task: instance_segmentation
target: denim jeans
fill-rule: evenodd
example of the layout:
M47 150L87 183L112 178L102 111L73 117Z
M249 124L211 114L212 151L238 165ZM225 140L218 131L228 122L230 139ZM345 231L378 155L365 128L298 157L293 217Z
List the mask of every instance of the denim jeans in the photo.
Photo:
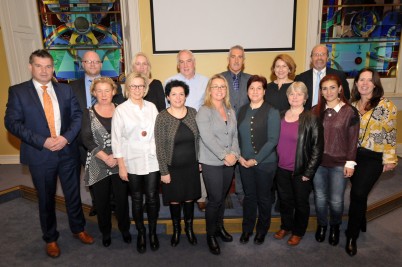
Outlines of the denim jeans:
M328 210L330 217L329 225L338 225L342 223L342 218L344 207L344 194L346 186L348 179L345 179L344 174L344 166L331 167L327 167L319 166L317 171L313 180L314 188L314 192L315 206L317 217L318 225L322 226L326 226L328 223Z

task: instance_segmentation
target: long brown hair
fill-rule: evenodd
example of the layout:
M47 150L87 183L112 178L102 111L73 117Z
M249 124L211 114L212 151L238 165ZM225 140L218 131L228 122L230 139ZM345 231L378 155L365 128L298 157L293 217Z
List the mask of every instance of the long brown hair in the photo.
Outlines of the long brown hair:
M368 102L364 108L367 111L377 106L384 94L384 91L378 72L373 69L369 68L362 68L364 69L360 70L354 80L354 82L351 94L351 102L355 102L361 99L361 96L356 85L359 79L361 74L364 72L371 72L372 74L372 83L374 84L374 88L373 90L371 99Z
M317 105L314 107L312 112L317 116L321 118L322 119L323 118L326 104L326 100L322 94L322 85L324 82L331 81L335 81L338 87L338 88L342 86L342 82L340 78L336 75L330 74L325 76L321 79L321 80L319 84L319 97ZM342 88L338 95L341 101L348 105L350 105L344 94L344 89Z

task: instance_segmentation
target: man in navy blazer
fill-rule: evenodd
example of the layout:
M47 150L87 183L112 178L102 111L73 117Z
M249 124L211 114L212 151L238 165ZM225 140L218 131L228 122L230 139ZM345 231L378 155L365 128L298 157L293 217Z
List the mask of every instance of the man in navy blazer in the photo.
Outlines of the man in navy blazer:
M305 109L311 109L311 107L317 104L319 93L318 85L320 80L325 76L329 74L336 75L341 79L345 97L348 99L350 98L350 91L348 82L347 82L345 73L343 72L326 66L328 59L328 50L326 46L321 44L316 46L312 49L311 56L311 62L312 68L304 72L299 74L295 77L295 81L300 81L304 83L308 89L308 98L305 105Z
M86 244L90 244L94 242L92 237L85 232L85 220L82 209L80 194L80 173L79 154L76 139L81 126L82 113L76 98L70 86L52 82L54 64L52 56L45 50L35 50L29 58L29 66L32 76L31 80L10 87L5 119L5 126L10 133L21 139L20 156L21 163L28 165L38 196L41 229L43 234L42 238L47 243L46 252L51 257L57 257L61 254L57 243L58 235L55 208L55 200L57 177L59 177L65 199L70 228L74 236ZM53 120L46 118L44 107L44 98L47 90L53 109ZM51 135L50 126L54 129L55 134Z
M228 56L228 71L223 72L222 74L228 82L229 88L230 100L230 104L237 114L240 107L244 105L249 103L249 100L247 92L247 83L251 75L243 72L244 66L245 55L243 46L236 45L230 48ZM238 165L236 165L235 172L235 191L236 195L242 205L244 197L244 193L240 174Z

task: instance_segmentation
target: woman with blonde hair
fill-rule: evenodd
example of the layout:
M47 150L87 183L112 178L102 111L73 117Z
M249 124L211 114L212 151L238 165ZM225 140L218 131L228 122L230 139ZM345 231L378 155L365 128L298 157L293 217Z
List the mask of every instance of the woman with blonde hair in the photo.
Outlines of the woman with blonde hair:
M156 118L158 112L154 104L143 99L148 91L148 78L141 74L132 73L127 77L125 89L125 94L128 100L116 108L112 121L112 145L114 157L117 158L119 169L119 175L122 180L128 182L132 200L132 210L135 223L138 232L137 241L137 251L143 254L146 250L146 232L144 224L143 211L143 196L145 193L145 199L148 218L150 246L153 251L159 249L159 242L156 233L156 228L159 211L159 186L160 180L159 171L159 167L156 155L156 150L154 134L154 127Z
M231 107L228 86L226 79L221 74L215 74L209 81L206 89L204 103L197 113L196 120L200 133L199 158L202 168L204 180L208 196L208 201L206 211L207 242L211 253L216 255L220 254L220 248L216 238L218 236L225 242L230 242L234 239L224 228L223 221L225 206L224 201L229 190L233 175L235 165L240 156L238 141L237 125L235 112Z
M153 103L154 103L157 108L159 112L165 109L166 105L164 91L163 86L160 80L154 79L152 78L151 69L152 68L151 63L147 55L142 52L138 52L134 57L131 64L131 69L133 73L138 73L145 75L149 80L149 89L147 94L143 99Z

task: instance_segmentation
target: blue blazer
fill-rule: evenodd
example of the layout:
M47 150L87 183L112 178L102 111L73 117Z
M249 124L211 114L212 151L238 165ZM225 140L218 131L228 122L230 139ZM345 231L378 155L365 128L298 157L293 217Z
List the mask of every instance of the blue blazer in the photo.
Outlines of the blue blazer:
M44 110L32 80L30 80L10 87L8 101L4 120L6 129L12 134L21 139L20 158L22 164L35 165L43 164L48 161L67 157L78 158L79 154L76 139L81 127L82 112L76 97L69 85L58 83L52 83L57 97L60 110L61 122L60 134L67 139L68 143L62 150L53 152L43 147L46 140L51 135L45 115Z

